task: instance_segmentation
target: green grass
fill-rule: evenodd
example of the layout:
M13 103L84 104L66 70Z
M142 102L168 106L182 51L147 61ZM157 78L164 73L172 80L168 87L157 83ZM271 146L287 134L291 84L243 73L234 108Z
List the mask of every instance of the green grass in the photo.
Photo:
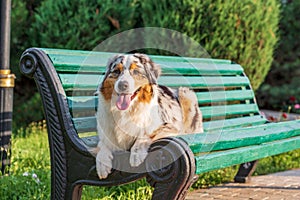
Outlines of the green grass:
M24 200L41 199L50 200L50 157L46 127L43 123L37 123L31 125L25 130L19 130L17 134L13 134L22 136L14 136L12 139L12 153L10 175L0 176L0 200L11 200L20 199ZM145 179L126 185L111 187L102 187L84 186L82 197L83 200L97 199L101 200L132 199L151 199L153 189L148 184Z
M12 137L12 156L11 161L10 176L5 175L0 178L0 196L2 200L9 199L50 199L50 160L47 136L45 128L42 124L33 124L25 130L20 130L20 133L26 132L26 137Z
M10 199L8 200L20 199L24 200L39 199L50 199L50 160L46 127L42 124L32 124L25 130L20 130L21 136L14 136L12 139L12 164L10 170L10 175L5 175L0 178L0 194L1 200ZM96 199L103 200L113 200L118 199L122 200L129 199L147 199L151 199L151 197L153 190L148 184L145 179L126 185L110 187L102 187L84 186L82 198L84 200ZM256 170L255 175L261 175L296 168L300 168L300 149L298 150L276 156L270 157L260 160ZM198 181L193 185L193 189L201 188L218 184L225 182L232 181L237 170L237 166L234 166L199 175Z

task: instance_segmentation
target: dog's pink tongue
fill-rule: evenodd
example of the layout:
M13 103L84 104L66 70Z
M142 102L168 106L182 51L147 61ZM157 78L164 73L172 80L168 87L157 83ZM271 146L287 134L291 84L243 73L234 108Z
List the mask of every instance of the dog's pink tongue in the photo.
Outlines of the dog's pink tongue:
M125 110L129 107L131 100L131 95L126 94L123 94L119 95L119 96L117 100L116 105L119 110Z

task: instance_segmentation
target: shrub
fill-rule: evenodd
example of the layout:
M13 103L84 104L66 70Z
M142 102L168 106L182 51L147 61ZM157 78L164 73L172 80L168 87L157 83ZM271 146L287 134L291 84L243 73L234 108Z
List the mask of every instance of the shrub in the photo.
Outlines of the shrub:
M261 107L280 110L281 109L285 109L285 104L291 104L288 102L291 97L300 100L300 93L299 82L300 72L299 68L300 64L300 37L299 33L300 29L300 24L298 23L300 19L300 1L290 1L290 3L284 4L282 7L282 17L280 23L280 40L279 45L275 52L275 56L272 65L271 69L265 81L257 92L258 101Z
M30 29L30 34L32 37L31 44L40 47L45 47L75 49L91 49L110 36L116 34L116 33L133 27L135 22L134 18L135 14L135 6L131 1L125 0L81 0L77 1L69 0L56 1L48 0L44 0L35 14L35 20Z
M11 11L11 57L10 66L12 73L16 75L17 78L14 90L14 97L13 128L17 129L33 121L42 119L42 110L38 109L42 106L37 105L33 105L32 100L33 96L36 91L34 82L26 77L22 76L19 70L19 60L22 53L25 49L31 46L29 39L28 30L32 23L33 15L34 10L39 6L42 0L12 0ZM28 105L32 105L27 109L34 110L34 112L24 112ZM30 117L33 116L33 118Z
M273 48L277 40L276 36L279 8L277 1L269 0L248 0L232 2L220 0L182 0L170 1L112 0L80 0L76 1L68 0L57 1L47 0L35 0L34 9L26 11L32 17L16 18L22 21L21 25L25 23L28 31L20 30L21 35L16 39L17 43L24 47L32 46L73 49L91 49L110 36L122 31L141 26L152 27L162 27L176 30L198 41L208 52L212 57L230 59L244 66L245 70L252 82L254 89L258 87L268 70L272 59ZM22 97L23 93L31 95L23 98L19 98L18 102L26 102L33 94L27 90L32 90L32 84L23 84L29 80L22 79L22 86L16 86L17 94ZM19 8L30 7L29 0L25 3L20 3ZM22 118L34 121L26 116ZM21 12L18 16L27 15Z
M19 78L20 74L20 73L18 69L18 63L20 56L22 50L24 50L24 42L23 38L24 34L26 31L26 17L23 17L28 15L28 12L25 7L25 3L23 1L17 0L18 1L13 1L11 5L11 66L13 73L17 75Z
M31 46L30 41L31 37L29 37L28 33L28 29L32 23L34 10L39 6L42 0L15 0L11 2L11 39L10 44L11 56L11 62L10 62L13 73L19 78L20 78L21 74L20 75L18 64L19 66L19 60L22 53L25 49Z
M35 122L40 121L44 119L42 104L41 99L39 93L35 93L32 97L27 100L23 99L25 98L20 97L17 99L15 99L15 106L13 111L14 115L13 118L13 125L14 133L16 133L18 129L23 127L24 128L32 122ZM22 133L18 133L23 135L26 133L24 132Z
M279 19L279 2L272 0L259 0L255 1L251 0L237 1L211 0L182 0L168 1L146 0L141 2L143 23L145 27L157 26L176 30L191 37L200 43L208 52L212 57L228 59L232 60L244 66L246 72L252 82L253 89L257 89L265 77L270 67L272 60L273 50L277 41L277 27Z
M15 67L16 67L21 54L26 48L34 46L41 47L63 48L74 49L92 49L99 43L111 35L126 29L131 28L135 22L134 18L135 14L134 9L134 5L131 1L123 0L108 0L104 1L100 0L84 0L74 1L70 0L56 1L49 0L21 1L17 1L13 2L12 23L12 51L14 55L12 59ZM41 107L41 103L37 94L33 95L36 90L33 81L27 79L19 74L18 70L14 70L18 77L15 90L14 128L19 128L27 125L31 122L43 119ZM27 112L31 110L35 112ZM120 5L116 6L117 2Z

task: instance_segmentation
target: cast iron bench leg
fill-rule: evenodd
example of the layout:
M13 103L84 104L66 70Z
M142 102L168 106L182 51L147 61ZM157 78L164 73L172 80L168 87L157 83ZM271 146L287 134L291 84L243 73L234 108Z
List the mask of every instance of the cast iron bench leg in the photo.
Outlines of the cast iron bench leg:
M240 183L245 183L250 181L251 177L251 176L255 170L256 166L258 162L257 160L249 162L248 162L241 164L237 173L234 179L235 182Z
M150 152L147 158L145 163L148 174L147 176L147 180L154 189L152 199L155 200L171 199L174 200L181 200L185 199L186 194L189 189L191 185L195 180L195 163L194 156L187 144L183 140L176 138L163 138L154 143L150 148Z
M81 200L82 191L83 187L83 185L77 185L73 188L73 192L71 189L72 193L72 200Z

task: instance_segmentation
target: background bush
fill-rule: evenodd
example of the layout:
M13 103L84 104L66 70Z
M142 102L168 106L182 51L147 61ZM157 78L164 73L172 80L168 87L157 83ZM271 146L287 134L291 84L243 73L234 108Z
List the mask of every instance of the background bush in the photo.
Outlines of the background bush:
M18 102L23 100L22 99L24 98L20 97L15 99L15 103L16 107L14 109L14 118L13 122L15 127L14 132L18 132L19 128L21 127L25 127L32 122L36 122L40 121L44 118L43 111L42 103L40 98L40 94L38 93L34 93L32 97L28 98L29 99L25 102ZM27 133L23 132L22 134L23 136ZM26 117L24 119L24 115L25 113ZM20 130L19 134L21 134Z
M186 34L200 43L208 52L214 58L223 58L232 60L242 65L250 79L254 90L258 88L261 83L264 79L270 67L274 48L278 39L276 35L278 25L280 10L279 2L272 0L250 0L236 1L212 0L167 0L162 2L158 0L144 0L142 3L142 18L145 26L158 26L176 30Z
M60 1L44 0L27 0L25 1L17 0L13 2L12 8L12 66L17 77L15 90L14 119L13 124L14 130L25 126L34 121L38 121L43 119L43 114L41 108L41 103L39 95L33 93L36 93L36 88L34 82L21 75L18 69L18 63L22 52L27 48L35 46L40 47L92 50L96 45L110 36L127 29L133 28L133 24L136 23L135 18L136 13L134 11L135 7L134 1L120 0L64 0ZM35 112L28 112L28 110L33 111Z
M36 92L36 87L33 81L26 78L27 77L22 76L19 70L19 60L22 53L26 48L31 47L31 43L30 40L35 40L27 33L33 21L35 11L42 1L43 0L12 0L11 21L11 61L10 63L12 71L17 77L14 92L14 101L13 124L13 131L15 134L20 127L28 125L28 122L30 122L43 119L43 113L41 109L41 103L38 98ZM27 110L32 111L30 112L25 112Z
M300 80L299 82L300 74L300 33L300 1L295 1L295 0L290 2L282 5L282 17L280 23L280 40L279 45L275 52L274 60L270 71L265 81L257 92L258 101L261 107L278 110L282 109L286 112L289 105L292 105L291 111L295 112L299 112L299 109L296 109L292 106L299 103L300 97Z
M122 0L76 0L78 1L70 0L55 1L51 0L44 0L41 5L37 10L35 14L35 20L29 30L29 34L32 36L31 45L42 47L49 47L71 49L81 49L90 50L104 40L118 32L133 28L135 21L135 6L134 1Z

